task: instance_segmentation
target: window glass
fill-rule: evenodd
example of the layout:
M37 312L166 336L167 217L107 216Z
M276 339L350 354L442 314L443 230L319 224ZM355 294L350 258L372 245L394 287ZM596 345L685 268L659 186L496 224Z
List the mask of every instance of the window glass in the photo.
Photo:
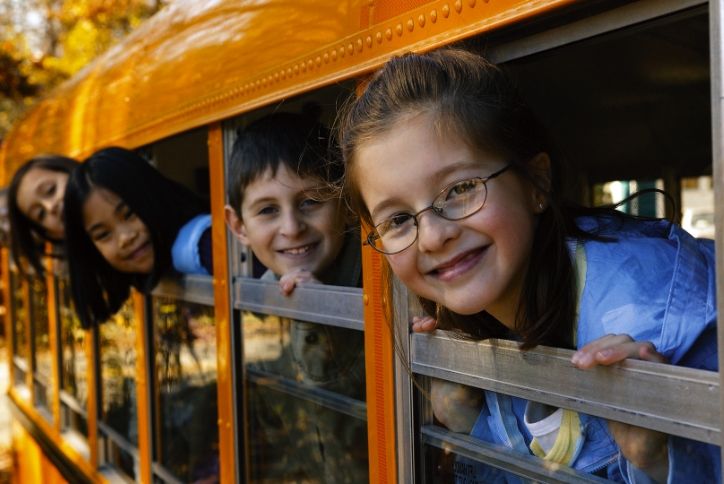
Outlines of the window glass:
M130 303L126 303L118 313L101 325L99 333L100 339L99 347L101 370L100 376L101 406L101 421L117 435L105 436L111 438L106 443L106 459L131 477L135 477L135 463L131 454L112 440L121 439L126 446L137 447L138 437L138 421L136 397L136 336L139 326Z
M283 480L321 482L368 482L368 476L363 339L363 334L358 331L246 312L242 316L245 365L248 378L249 424L252 479L269 482Z
M29 355L26 334L27 308L25 304L25 299L23 295L23 289L22 278L16 271L11 271L10 275L11 297L11 312L10 316L13 322L13 341L14 355L25 360Z
M86 420L87 408L87 377L88 365L85 348L86 342L86 333L80 325L80 321L72 307L69 281L60 277L57 281L58 289L58 300L59 322L61 345L61 389L65 395L72 399L79 411L70 408L66 402L62 402L64 427L68 427L76 430L82 434L87 436L87 424Z
M516 473L526 467L522 462L537 469L541 475L558 470L569 472L574 471L621 483L623 469L645 482L650 482L641 471L620 460L620 449L615 438L624 439L643 429L568 409L560 408L529 400L440 380L432 380L416 376L430 390L427 397L420 397L423 406L429 405L428 424L423 423L420 436L423 449L422 463L427 482L439 483L540 482L521 477ZM651 437L646 442L654 449L668 445L670 464L674 470L688 469L694 477L690 482L708 482L715 473L710 464L719 459L719 446L651 431ZM506 470L491 463L514 462L513 470ZM478 459L457 454L462 449L478 455ZM660 454L652 452L651 462ZM493 459L482 456L493 452ZM642 456L646 455L643 447L639 447Z
M50 384L52 377L52 357L50 349L47 293L44 282L39 279L33 279L30 284L30 297L33 343L34 392L35 404L49 411L52 397L52 389Z
M219 470L218 459L216 342L216 329L213 307L181 301L166 297L153 297L153 317L155 333L155 365L157 389L155 407L160 424L155 430L155 441L159 462L180 481L194 482L217 478Z

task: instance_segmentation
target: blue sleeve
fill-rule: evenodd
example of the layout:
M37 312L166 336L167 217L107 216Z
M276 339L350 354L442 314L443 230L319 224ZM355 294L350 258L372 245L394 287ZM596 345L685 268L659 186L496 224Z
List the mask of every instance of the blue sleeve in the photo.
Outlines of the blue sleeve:
M210 260L210 238L211 216L207 214L196 216L187 222L179 231L172 247L172 258L174 269L182 273L208 275L211 273Z

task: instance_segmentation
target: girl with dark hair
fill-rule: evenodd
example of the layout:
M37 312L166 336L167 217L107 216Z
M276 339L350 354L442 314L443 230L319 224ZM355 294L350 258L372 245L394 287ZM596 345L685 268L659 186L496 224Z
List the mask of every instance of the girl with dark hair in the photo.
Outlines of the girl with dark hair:
M523 350L542 344L578 350L571 361L580 368L611 364L630 357L712 370L717 370L714 248L711 241L696 240L679 227L665 221L637 220L609 209L582 208L562 199L562 171L541 126L502 71L474 54L459 50L443 50L422 55L411 54L390 60L370 82L361 97L351 101L340 121L340 142L346 164L345 190L351 206L372 228L366 243L385 255L392 272L418 296L429 317L413 319L413 330L454 329L479 339L500 337L518 340ZM432 386L432 405L438 419L456 431L470 432L472 436L618 481L718 482L721 478L719 448L700 443L578 413L487 391L473 395L457 388L440 397ZM473 463L476 482L510 482L504 472ZM445 403L445 399L462 403L460 409Z
M70 173L79 163L73 159L57 155L41 155L29 160L16 171L11 180L8 191L8 215L10 223L10 240L12 256L19 270L25 274L28 264L38 276L42 276L44 272L40 256L43 251L44 241L59 243L63 241L65 232L62 217L64 192Z
M82 324L86 327L102 323L118 310L128 297L131 285L143 293L152 290L161 276L173 267L182 272L209 273L211 268L209 218L200 200L186 188L166 178L136 153L122 148L111 147L98 151L73 171L68 182L64 202L66 229L66 243L73 300Z

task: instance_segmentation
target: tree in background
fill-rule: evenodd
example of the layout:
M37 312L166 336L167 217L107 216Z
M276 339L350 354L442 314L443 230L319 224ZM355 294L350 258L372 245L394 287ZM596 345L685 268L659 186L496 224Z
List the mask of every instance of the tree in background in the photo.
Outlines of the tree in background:
M147 18L162 8L169 0L0 0L0 141L18 117L42 95L75 73L97 56L126 35Z

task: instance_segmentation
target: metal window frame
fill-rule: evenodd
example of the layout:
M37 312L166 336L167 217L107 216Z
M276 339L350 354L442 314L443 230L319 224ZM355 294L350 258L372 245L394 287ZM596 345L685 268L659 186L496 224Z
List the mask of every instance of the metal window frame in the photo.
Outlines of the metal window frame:
M286 297L280 293L277 282L242 277L238 277L234 279L234 292L233 307L237 309L255 312L361 331L364 331L363 304L363 296L362 289L351 287L324 285L309 285L297 287L292 295Z

